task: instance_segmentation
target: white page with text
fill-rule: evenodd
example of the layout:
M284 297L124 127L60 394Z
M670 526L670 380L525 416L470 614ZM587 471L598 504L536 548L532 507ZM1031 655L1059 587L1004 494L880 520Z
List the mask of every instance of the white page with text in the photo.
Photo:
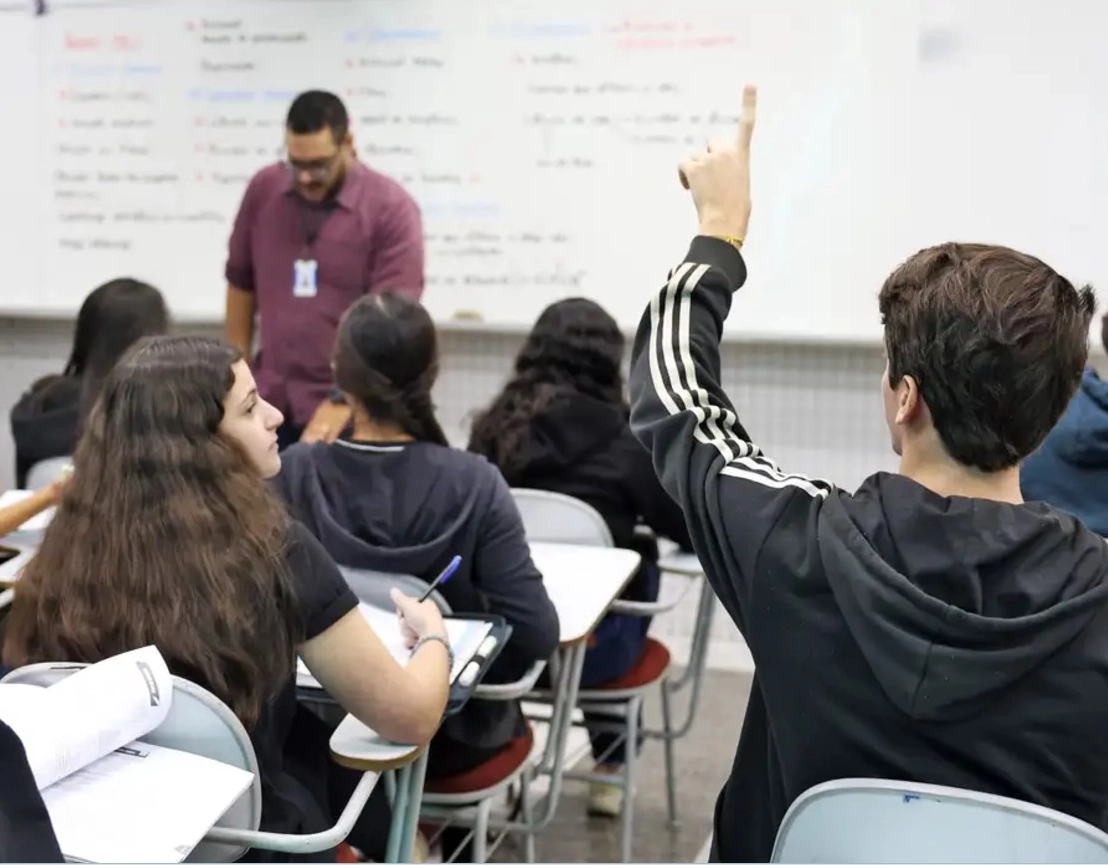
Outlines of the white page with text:
M163 658L155 647L149 646L118 655L84 668L46 688L17 684L0 684L0 718L20 737L39 790L44 789L153 730L167 717L172 701L172 678Z

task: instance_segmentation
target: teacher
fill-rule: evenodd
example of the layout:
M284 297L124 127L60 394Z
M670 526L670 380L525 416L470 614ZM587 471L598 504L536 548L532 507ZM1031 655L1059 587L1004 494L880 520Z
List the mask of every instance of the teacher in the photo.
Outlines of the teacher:
M414 200L398 183L357 161L347 110L337 95L312 89L297 96L288 110L285 134L287 159L259 171L248 184L230 236L227 265L226 339L250 358L255 334L255 316L260 324L259 349L253 364L260 395L286 415L278 434L280 448L298 441L334 440L346 427L351 415L332 379L331 354L340 317L355 300L368 293L397 292L419 299L424 285L424 251L420 212Z

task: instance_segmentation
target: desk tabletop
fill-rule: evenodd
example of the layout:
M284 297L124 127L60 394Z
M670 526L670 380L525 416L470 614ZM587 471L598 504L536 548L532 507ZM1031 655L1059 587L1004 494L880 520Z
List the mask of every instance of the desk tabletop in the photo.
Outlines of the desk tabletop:
M41 541L41 533L31 532L16 532L0 539L0 546L20 551L18 555L0 564L0 589L12 588L18 581L19 574L33 556Z
M587 638L599 623L613 602L622 592L642 562L640 554L630 550L608 547L533 542L529 545L533 561L543 576L544 584L559 617L562 645L576 643Z
M348 714L335 731L330 740L331 756L337 764L359 771L383 771L400 768L415 761L423 749L418 746L393 743L386 740L353 716Z

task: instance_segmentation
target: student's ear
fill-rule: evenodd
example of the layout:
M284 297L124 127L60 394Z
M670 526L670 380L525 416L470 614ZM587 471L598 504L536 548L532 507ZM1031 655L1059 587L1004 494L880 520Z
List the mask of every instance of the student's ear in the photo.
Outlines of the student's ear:
M896 411L895 422L899 425L906 425L912 423L919 418L924 407L917 381L911 376L904 376L897 385L895 389L896 405Z

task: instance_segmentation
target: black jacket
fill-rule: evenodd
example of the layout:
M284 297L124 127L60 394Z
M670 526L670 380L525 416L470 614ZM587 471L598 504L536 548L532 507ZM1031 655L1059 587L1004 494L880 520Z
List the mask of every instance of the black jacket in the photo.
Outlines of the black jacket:
M458 571L439 590L455 612L502 614L513 627L513 634L485 679L491 682L516 680L537 660L547 660L558 647L558 617L530 555L519 512L499 472L484 459L465 452L428 443L374 445L341 440L333 444L297 444L283 452L278 484L295 517L310 529L337 564L433 580L455 554L463 557ZM465 745L494 750L525 730L519 706L507 702L471 701L462 712L446 720L438 736Z
M47 863L64 861L48 814L29 765L22 742L12 729L0 720L0 862L9 863L24 862Z
M16 455L16 485L23 488L28 470L37 462L52 458L70 456L76 445L80 423L81 378L72 376L52 376L35 383L21 398L11 411L10 420Z
M1074 519L1043 504L1012 505L986 500L938 496L904 476L877 474L852 495L823 482L784 472L752 443L720 385L719 343L733 293L746 278L739 252L723 241L699 237L639 326L631 377L633 430L651 450L662 483L685 509L696 551L716 592L750 645L757 670L734 764L716 805L713 859L721 861L768 861L784 811L803 791L821 782L844 777L876 777L948 785L1008 796L1053 808L1107 829L1108 785L1108 546Z
M682 510L663 489L654 473L649 452L633 437L625 408L578 393L557 399L531 420L523 447L524 459L521 468L504 474L511 487L543 490L572 496L594 507L606 521L616 546L639 551L649 562L657 559L656 543L635 535L636 524L644 523L657 533L688 547L689 539ZM627 595L635 596L633 584Z

